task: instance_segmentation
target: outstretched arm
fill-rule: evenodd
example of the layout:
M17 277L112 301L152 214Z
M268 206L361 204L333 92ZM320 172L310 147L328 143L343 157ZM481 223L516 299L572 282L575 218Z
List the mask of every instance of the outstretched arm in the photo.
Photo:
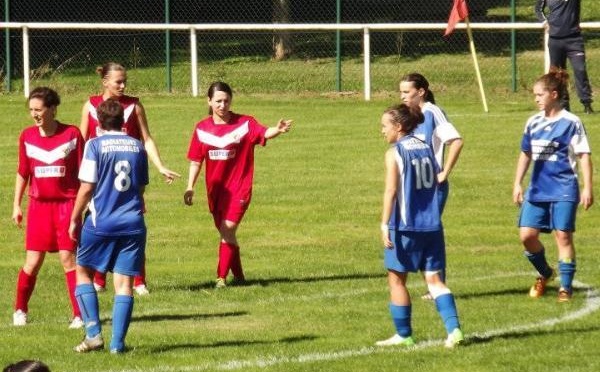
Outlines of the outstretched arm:
M149 158L161 174L165 177L165 181L170 184L181 175L165 167L161 159L159 151L153 138L150 133L144 108L139 101L135 108L139 123L140 131L144 146Z
M292 120L288 120L280 119L276 126L268 128L265 134L265 138L268 139L274 138L283 133L287 133L291 128L292 123L293 121Z

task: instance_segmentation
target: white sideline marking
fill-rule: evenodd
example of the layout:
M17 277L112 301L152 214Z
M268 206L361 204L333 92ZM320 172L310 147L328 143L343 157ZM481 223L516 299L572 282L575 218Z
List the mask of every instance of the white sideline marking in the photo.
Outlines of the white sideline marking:
M149 372L163 372L180 371L185 372L213 370L236 370L246 368L262 368L291 363L307 363L323 361L334 361L354 357L378 354L397 353L404 353L436 346L444 345L444 340L426 340L418 343L414 346L409 348L379 347L370 346L357 349L342 350L333 352L304 354L292 357L284 357L267 356L250 360L233 360L217 363L205 363L201 365L172 367L168 366L161 366L147 370ZM586 289L586 295L585 304L582 308L559 317L542 320L538 322L521 325L479 333L470 333L466 335L466 340L488 339L512 333L525 331L531 329L549 327L561 323L580 319L600 309L600 292L589 285L575 280L572 285L576 288ZM480 277L478 280L493 279L499 276ZM118 370L122 372L136 372L139 370ZM505 274L500 276L504 277L511 276ZM113 372L113 369L106 372Z

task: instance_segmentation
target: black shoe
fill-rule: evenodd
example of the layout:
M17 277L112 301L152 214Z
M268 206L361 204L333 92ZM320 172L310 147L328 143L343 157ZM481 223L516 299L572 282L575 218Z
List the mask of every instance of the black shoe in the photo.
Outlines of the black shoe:
M584 113L587 114L593 114L594 112L592 108L590 103L586 103L588 104L584 104Z

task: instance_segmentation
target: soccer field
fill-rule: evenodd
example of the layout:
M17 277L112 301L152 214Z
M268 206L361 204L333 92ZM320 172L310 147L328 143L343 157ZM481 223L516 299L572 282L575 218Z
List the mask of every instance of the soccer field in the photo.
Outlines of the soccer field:
M11 220L18 133L31 122L22 96L0 95L0 208L2 212L0 238L0 366L25 358L41 359L55 371L353 371L600 371L597 341L600 337L600 256L597 252L600 235L600 205L579 213L575 238L578 266L576 291L572 303L557 304L554 283L544 298L533 300L526 296L535 275L522 253L515 224L518 210L512 203L512 184L524 122L535 110L531 94L520 93L490 100L490 113L484 113L479 102L463 102L458 94L442 93L435 96L465 139L465 147L451 179L450 195L444 215L448 257L448 285L454 292L467 342L464 347L446 351L443 346L445 331L433 304L419 299L425 288L419 275L410 278L415 348L376 348L373 343L395 333L389 316L386 275L383 269L379 227L383 182L383 156L387 147L380 133L379 121L382 110L397 99L393 96L366 102L357 97L234 96L233 111L255 115L263 124L272 125L281 117L295 119L292 131L257 149L253 202L238 232L248 285L214 290L218 235L206 206L203 183L199 181L194 206L183 206L188 166L186 155L193 124L206 115L205 98L156 95L142 97L152 132L166 165L184 176L172 185L165 184L154 167L146 194L148 235L147 268L150 296L137 297L127 340L130 351L118 357L103 351L80 356L70 350L81 340L82 331L67 329L70 312L64 279L57 255L48 255L30 303L28 326L16 328L11 325L17 272L24 262L23 231L13 227ZM78 123L84 96L65 96L57 117L63 122ZM583 117L594 152L600 149L600 114ZM111 290L99 295L104 337L110 340ZM556 248L552 236L543 236L550 262L556 262ZM575 114L580 114L580 105L574 101ZM594 189L597 199L600 195L597 181Z

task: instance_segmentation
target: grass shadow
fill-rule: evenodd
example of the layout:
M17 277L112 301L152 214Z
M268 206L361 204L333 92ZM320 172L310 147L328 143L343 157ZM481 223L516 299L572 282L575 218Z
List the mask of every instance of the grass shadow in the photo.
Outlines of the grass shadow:
M298 278L284 277L276 277L264 279L248 279L242 284L228 285L231 287L245 287L254 286L267 287L274 284L299 283L309 283L327 281L349 280L366 279L385 278L385 274L379 273L366 273L362 274L335 275L327 276L322 276ZM188 285L178 285L173 288L177 290L196 291L211 289L214 289L215 285L213 280L208 282L204 282Z
M163 314L149 315L133 316L131 321L142 322L146 321L149 322L163 321L180 320L200 320L214 318L220 318L242 316L248 315L248 312L244 311L237 311L235 312L230 312L211 314Z
M245 340L223 341L219 341L211 343L187 343L171 345L166 345L154 347L149 350L150 353L161 353L183 349L205 349L227 347L240 347L258 345L264 345L286 343L288 344L306 341L312 341L318 338L316 335L303 335L301 336L286 337L276 340Z
M564 335L573 334L573 336L568 338L573 338L584 333L596 332L600 330L600 326L593 327L577 328L566 330L562 330L558 331L554 329L541 330L537 328L525 331L511 331L499 334L487 335L471 335L466 338L466 344L470 345L475 344L483 344L491 342L495 340L507 340L524 339L532 336L537 337L554 334L558 332Z

